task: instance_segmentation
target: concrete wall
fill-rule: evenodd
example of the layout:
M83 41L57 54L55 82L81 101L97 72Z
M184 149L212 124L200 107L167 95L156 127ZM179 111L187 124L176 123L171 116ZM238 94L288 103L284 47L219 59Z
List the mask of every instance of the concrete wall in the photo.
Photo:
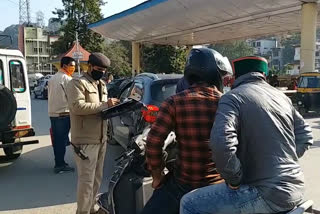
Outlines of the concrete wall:
M320 70L320 42L318 42L316 43L315 58L315 68L316 70ZM296 48L295 46L295 51L294 60L296 61L300 61L301 57L301 48L302 47L298 46Z
M50 54L51 50L50 45L52 41L51 41L50 37L42 28L32 27L25 27L24 30L24 50L27 62L28 69L30 73L35 72L49 72L50 70L50 66L48 62L50 59ZM55 40L53 37L53 41Z
M263 56L267 55L271 55L271 53L272 49L277 47L277 43L276 40L256 40L251 42L251 46L254 47L255 53L255 54Z

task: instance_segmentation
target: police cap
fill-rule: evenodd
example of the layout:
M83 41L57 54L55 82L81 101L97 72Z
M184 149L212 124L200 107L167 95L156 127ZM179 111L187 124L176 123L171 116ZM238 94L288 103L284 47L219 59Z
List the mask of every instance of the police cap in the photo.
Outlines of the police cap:
M92 65L106 68L110 66L111 62L110 59L103 54L99 52L93 52L95 53L91 53L90 57L89 55L89 59L88 63L90 63Z

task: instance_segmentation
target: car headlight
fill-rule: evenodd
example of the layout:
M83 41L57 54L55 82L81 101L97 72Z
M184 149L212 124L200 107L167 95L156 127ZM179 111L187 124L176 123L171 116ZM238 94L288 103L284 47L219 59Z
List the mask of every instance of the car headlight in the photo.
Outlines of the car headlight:
M302 105L302 102L300 101L298 101L298 105Z

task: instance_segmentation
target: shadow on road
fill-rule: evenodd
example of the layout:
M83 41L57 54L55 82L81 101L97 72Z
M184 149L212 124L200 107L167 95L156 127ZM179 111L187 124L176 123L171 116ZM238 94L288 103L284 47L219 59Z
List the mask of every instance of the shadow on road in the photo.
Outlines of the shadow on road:
M60 174L57 175L53 173L52 152L52 147L47 146L22 154L20 158L12 162L5 161L0 163L0 188L1 192L6 194L1 196L0 205L0 211L23 209L57 205L58 204L65 204L75 202L76 188L76 173Z
M72 203L76 202L77 173L53 174L52 146L47 146L24 153L23 153L20 158L14 161L8 161L2 156L0 156L0 188L1 194L0 207L0 211L17 210L44 207ZM104 179L101 188L102 193L107 190L107 182L111 175L114 169L114 159L119 156L123 149L119 146L108 146L104 170ZM66 160L70 165L75 166L70 148L68 148Z

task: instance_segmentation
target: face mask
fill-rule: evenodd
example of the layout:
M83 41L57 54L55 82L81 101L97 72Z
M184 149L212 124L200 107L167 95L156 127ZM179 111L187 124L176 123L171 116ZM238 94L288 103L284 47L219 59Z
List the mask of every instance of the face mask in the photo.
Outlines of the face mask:
M74 73L75 69L75 67L73 66L68 66L70 67L66 67L68 68L66 69L69 75L72 75Z
M100 80L103 76L104 72L96 70L92 70L91 75L94 80Z

